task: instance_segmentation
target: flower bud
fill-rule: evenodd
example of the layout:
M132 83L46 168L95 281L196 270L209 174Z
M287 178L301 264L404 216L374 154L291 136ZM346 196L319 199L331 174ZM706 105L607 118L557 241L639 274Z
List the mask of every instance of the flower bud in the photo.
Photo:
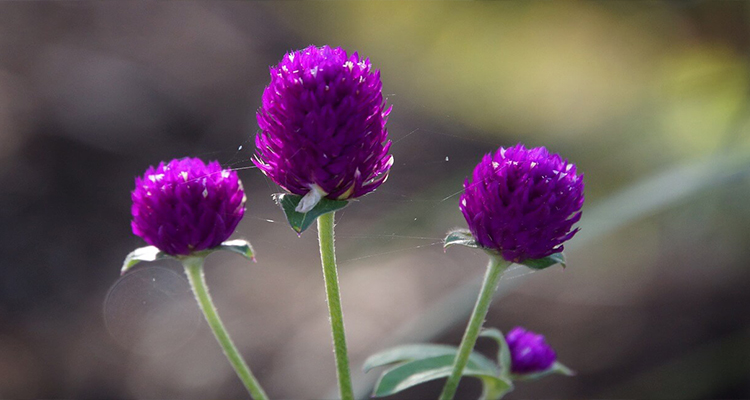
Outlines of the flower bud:
M515 374L525 374L539 372L549 369L556 360L556 352L547 344L543 335L528 331L520 327L515 327L505 337L511 356L511 372Z

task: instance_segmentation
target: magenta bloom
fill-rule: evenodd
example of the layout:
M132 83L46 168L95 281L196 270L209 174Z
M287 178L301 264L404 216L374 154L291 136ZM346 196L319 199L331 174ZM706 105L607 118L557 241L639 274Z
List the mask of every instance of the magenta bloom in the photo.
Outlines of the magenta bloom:
M256 115L261 131L256 137L257 154L253 161L262 172L287 191L304 196L314 188L321 197L341 200L359 197L371 192L385 181L394 159L388 153L391 142L387 140L386 123L390 108L386 109L381 90L382 86L379 70L372 69L369 59L361 59L356 52L350 55L340 48L310 46L305 49L286 54L278 65L270 68L271 82L264 90L261 107Z
M583 176L576 174L576 167L556 154L550 154L544 147L527 149L521 144L506 149L501 147L495 154L486 154L473 171L472 180L467 179L464 184L465 191L460 200L460 208L477 243L484 248L500 254L505 259L512 262L522 262L527 259L543 258L563 250L562 243L574 236L578 229L571 230L573 225L579 221L584 200L584 189Z
M170 255L184 255L218 246L232 234L244 214L245 193L235 171L223 170L217 161L206 164L198 158L185 158L164 163L160 163L157 168L149 167L144 176L135 178L135 188L131 195L133 203L131 210L133 218L131 224L133 233L141 237L149 244Z
M507 334L505 338L509 348L511 356L511 372L515 374L523 374L539 372L546 370L552 366L556 359L556 352L547 344L543 335L528 331L520 327L515 327Z

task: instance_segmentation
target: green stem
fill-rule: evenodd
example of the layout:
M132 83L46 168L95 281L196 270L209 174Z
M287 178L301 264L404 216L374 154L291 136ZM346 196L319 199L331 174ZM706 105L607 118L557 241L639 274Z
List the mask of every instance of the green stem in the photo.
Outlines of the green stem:
M468 361L470 355L473 349L491 303L492 298L502 274L511 263L498 256L491 256L484 279L481 290L474 309L460 345L457 356L454 362L452 372L445 385L439 400L452 400L455 394L464 369Z
M267 400L268 398L237 349L218 315L208 290L203 270L204 257L186 257L182 261L186 273L196 299L207 321L230 363L252 397L257 400Z
M334 212L321 215L317 221L321 259L330 318L340 395L342 400L353 400L354 398L349 367L342 310L340 296L334 246Z

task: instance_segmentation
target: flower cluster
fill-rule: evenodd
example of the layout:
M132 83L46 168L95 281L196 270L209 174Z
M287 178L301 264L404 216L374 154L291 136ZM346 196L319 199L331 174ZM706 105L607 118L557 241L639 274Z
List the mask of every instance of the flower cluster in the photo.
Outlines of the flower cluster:
M290 193L277 197L290 223L298 234L317 218L320 249L331 322L341 398L353 398L333 244L334 211L346 205L345 201L320 201L354 199L376 190L387 178L393 162L386 126L390 110L383 98L380 72L356 53L349 54L341 48L313 46L286 54L278 65L270 68L271 83L264 89L261 106L256 115L260 130L255 139L256 151L253 163L267 176ZM458 243L482 248L491 254L491 263L464 337L454 357L435 356L435 346L412 346L410 352L388 350L369 359L369 367L395 363L429 365L434 369L411 376L395 368L386 371L375 392L377 396L393 394L408 387L446 375L446 367L452 365L441 399L453 399L490 305L493 291L511 261L542 269L562 257L542 259L563 250L563 244L579 231L572 228L580 219L584 196L583 175L577 174L576 166L541 147L528 149L520 144L485 155L465 181L459 207L469 226L471 238L466 230L452 231L446 239L445 246ZM228 250L253 258L252 246L244 241L227 242L245 213L246 195L235 171L222 169L217 161L205 163L198 158L182 158L150 167L141 178L137 176L132 194L132 231L151 245L135 250L126 257L123 272L137 263L171 256L181 261L203 312L232 365L254 399L268 398L232 344L212 304L202 271L205 256L213 250ZM496 329L492 336L501 344L500 367L490 362L482 367L496 379L482 380L496 399L512 389L511 379L536 379L551 373L574 374L556 360L556 354L541 335L516 326L504 337L510 354L510 374L505 373L508 359L502 339Z
M262 95L262 106L256 115L261 131L256 137L257 155L253 161L262 172L287 191L299 195L305 195L312 190L318 196L338 200L360 197L373 191L385 181L394 159L387 153L390 147L385 126L390 109L385 108L379 71L372 69L369 59L361 59L356 52L350 55L340 48L310 46L306 49L286 54L278 65L270 69L271 82Z
M522 143L510 148L499 148L497 152L485 155L475 169L471 180L467 179L464 184L465 191L460 200L460 208L476 241L481 247L496 252L508 261L521 262L525 260L542 258L563 250L563 243L572 237L579 229L571 230L572 226L580 219L584 196L583 176L576 173L576 167L556 154L550 154L544 147L527 149Z
M206 164L198 158L184 158L160 164L156 168L150 167L142 177L137 177L131 197L133 202L131 210L133 218L131 224L133 233L143 238L146 242L171 255L184 255L218 246L232 234L244 214L245 194L236 172L222 169L217 161Z
M556 352L547 344L543 335L528 331L520 327L515 327L505 337L510 351L511 359L511 372L515 374L525 374L544 371L551 367L556 359Z

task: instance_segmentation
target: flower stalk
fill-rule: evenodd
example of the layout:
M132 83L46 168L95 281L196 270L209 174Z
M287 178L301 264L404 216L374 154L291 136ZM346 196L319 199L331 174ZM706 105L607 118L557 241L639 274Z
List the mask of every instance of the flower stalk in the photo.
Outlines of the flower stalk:
M253 399L258 400L267 400L268 397L262 388L244 360L233 342L219 316L209 293L204 274L203 267L204 257L191 256L182 258L182 262L191 287L198 303L213 333L224 352L228 360Z
M342 400L354 400L346 342L342 308L341 303L335 254L334 239L334 211L321 215L317 220L320 251L328 306L332 332L337 374L340 396Z
M498 256L491 256L482 285L481 290L460 345L456 358L453 364L452 371L445 385L439 400L450 400L454 397L464 369L468 363L469 357L474 347L485 319L495 291L503 273L511 263Z

